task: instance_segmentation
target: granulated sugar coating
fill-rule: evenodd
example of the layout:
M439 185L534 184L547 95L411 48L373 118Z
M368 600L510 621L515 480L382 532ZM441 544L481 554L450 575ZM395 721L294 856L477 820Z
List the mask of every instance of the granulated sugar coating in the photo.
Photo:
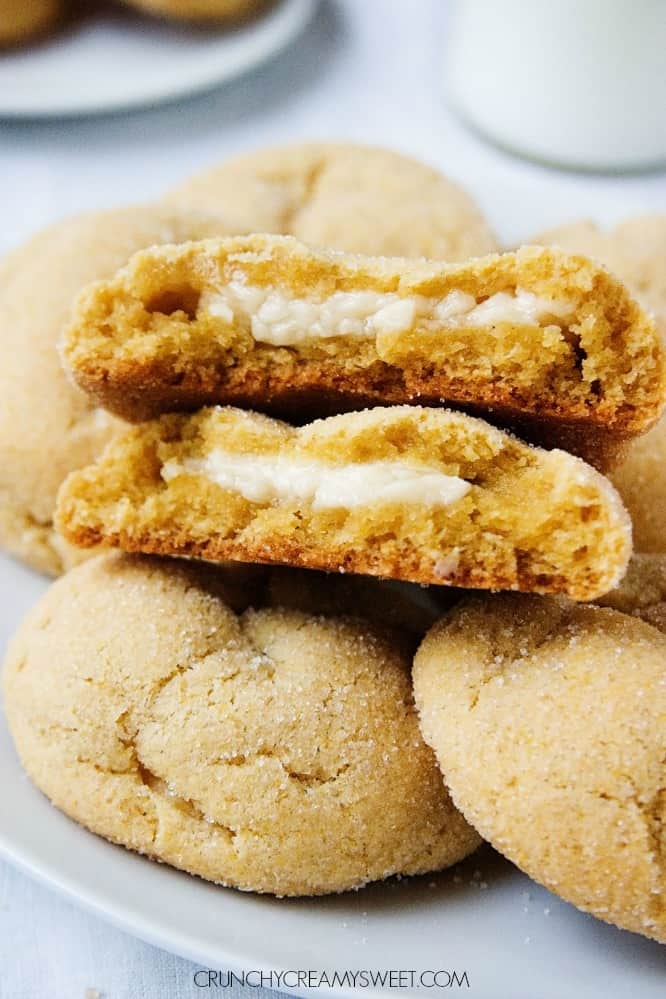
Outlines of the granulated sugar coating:
M458 605L429 632L416 655L414 670L415 695L425 739L435 750L455 802L483 836L524 871L569 902L609 922L666 942L666 636L645 622L613 610L563 601L507 594L468 600Z
M327 617L274 607L246 610L238 616L227 604L259 603L261 580L199 564L111 555L91 560L56 583L23 624L8 653L4 674L4 694L10 728L26 771L57 807L101 836L205 878L241 889L285 895L334 893L398 873L413 874L442 869L472 852L481 840L452 805L432 753L420 736L409 681L411 639L355 618Z

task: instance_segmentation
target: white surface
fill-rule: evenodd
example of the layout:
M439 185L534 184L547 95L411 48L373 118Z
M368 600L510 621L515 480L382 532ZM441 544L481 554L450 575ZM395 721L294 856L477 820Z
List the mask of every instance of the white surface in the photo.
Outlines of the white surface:
M581 177L527 164L485 145L447 113L440 94L443 7L441 0L351 0L324 4L298 44L259 71L221 90L177 106L123 117L62 123L0 124L0 249L11 246L39 227L69 212L153 197L187 173L226 155L269 143L310 138L340 138L388 144L430 161L471 188L508 241L515 241L544 226L585 214L609 221L643 210L666 209L666 177L662 174L630 178ZM666 948L604 926L530 886L507 865L487 858L471 862L460 884L452 885L450 875L378 888L328 901L279 903L218 890L100 843L55 813L20 775L3 733L0 778L4 794L0 823L19 851L36 857L80 893L83 880L89 903L113 896L116 915L126 906L134 912L132 927L158 940L170 921L179 929L168 945L203 955L204 943L239 960L261 947L265 960L283 965L298 945L304 967L331 966L344 946L340 967L436 967L468 969L473 999L583 999L663 996L666 979ZM192 966L128 937L5 869L0 895L0 994L3 999L83 999L85 987L95 987L108 999L175 999L222 994L191 987ZM30 573L3 561L0 565L0 638L4 640L45 583ZM468 884L477 862L489 887L485 892ZM259 989L244 993L260 999Z
M36 44L0 51L0 117L39 117L79 115L136 108L178 98L217 85L242 74L284 47L300 33L313 11L314 0L279 0L275 7L246 24L226 29L217 27L195 28L178 22L165 22L122 9L93 11L88 17L73 22Z
M666 47L666 5L652 0L542 0L494 0L459 0L447 65L448 84L459 108L478 128L506 146L546 161L589 168L614 169L647 167L666 162L666 73L663 66Z

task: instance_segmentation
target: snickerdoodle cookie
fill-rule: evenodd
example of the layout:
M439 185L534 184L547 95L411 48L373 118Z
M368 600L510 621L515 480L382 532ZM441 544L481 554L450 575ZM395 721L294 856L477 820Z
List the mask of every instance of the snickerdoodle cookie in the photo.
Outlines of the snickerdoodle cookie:
M164 207L137 206L65 219L35 236L0 262L0 327L4 352L0 369L0 545L41 571L56 575L81 557L54 532L52 518L58 486L70 471L93 461L118 424L69 382L62 369L56 347L76 293L90 281L111 275L136 250L150 245L225 231L217 219Z
M307 143L283 147L263 149L224 162L186 181L168 194L167 200L187 207L219 212L235 230L291 234L306 242L350 252L456 260L489 253L498 248L497 240L469 195L438 172L420 162L389 150L350 144Z
M541 234L535 242L558 245L570 252L583 253L598 259L618 275L645 306L654 311L658 328L666 337L666 215L651 215L629 219L608 231L601 230L592 222L575 223ZM666 429L664 420L632 444L626 458L612 473L612 477L633 519L635 545L638 550L648 552L666 552Z
M431 630L416 655L414 670L415 695L425 739L434 748L454 801L480 833L528 874L576 906L618 926L666 941L666 635L646 622L614 610L559 600L509 594L470 599L458 605Z
M291 237L256 235L153 248L139 253L114 277L82 291L64 338L63 357L76 382L104 406L131 420L212 403L248 406L301 421L310 406L315 416L376 403L468 406L514 428L537 443L564 447L598 463L657 420L666 399L665 354L653 322L609 273L584 258L535 247L454 264L355 255L311 248Z
M455 586L565 593L577 599L591 599L610 590L623 575L631 549L630 522L611 483L580 459L560 450L546 451L529 446L481 420L445 410L405 406L380 408L333 417L296 428L265 416L233 408L209 408L191 415L173 414L133 427L110 443L97 464L70 475L59 493L57 525L71 543L87 547L104 544L147 553L282 564Z
M82 565L54 584L22 625L9 650L4 672L4 696L10 728L26 772L58 808L103 837L208 879L241 889L285 895L307 895L341 891L398 873L413 874L444 868L473 851L481 840L451 803L432 753L420 736L410 685L410 643L398 632L351 617L327 617L258 603L251 584L247 596L257 606L242 612L234 572L200 564L104 555Z

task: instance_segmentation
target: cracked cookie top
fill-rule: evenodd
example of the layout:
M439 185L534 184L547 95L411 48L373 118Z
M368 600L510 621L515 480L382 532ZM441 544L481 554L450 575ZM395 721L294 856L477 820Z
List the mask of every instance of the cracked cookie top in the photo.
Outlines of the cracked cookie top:
M290 573L288 607L280 606L279 589L254 568L218 569L200 564L106 555L83 565L55 584L22 626L9 652L5 670L5 701L12 734L26 771L57 807L94 831L118 843L222 884L280 895L317 894L340 891L397 873L419 873L443 868L474 850L480 840L451 803L432 753L420 736L409 680L411 637L359 618L317 615L296 609L298 580ZM301 586L310 607L321 581L303 574Z

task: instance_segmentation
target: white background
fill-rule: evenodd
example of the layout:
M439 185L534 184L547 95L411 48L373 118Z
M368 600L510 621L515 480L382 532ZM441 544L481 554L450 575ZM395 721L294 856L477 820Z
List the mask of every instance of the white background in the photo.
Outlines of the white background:
M7 249L47 223L68 213L154 198L185 175L231 154L268 144L305 139L342 139L388 145L428 161L471 188L506 242L524 239L541 227L585 214L613 218L648 210L666 210L666 174L603 178L563 173L518 160L483 143L447 112L442 93L447 4L442 0L323 0L309 29L293 46L260 70L222 89L182 103L145 112L65 122L0 123L0 250ZM193 987L193 965L143 944L81 912L0 863L0 997L8 999L84 999L87 989L97 989L105 999L169 999L222 994Z

